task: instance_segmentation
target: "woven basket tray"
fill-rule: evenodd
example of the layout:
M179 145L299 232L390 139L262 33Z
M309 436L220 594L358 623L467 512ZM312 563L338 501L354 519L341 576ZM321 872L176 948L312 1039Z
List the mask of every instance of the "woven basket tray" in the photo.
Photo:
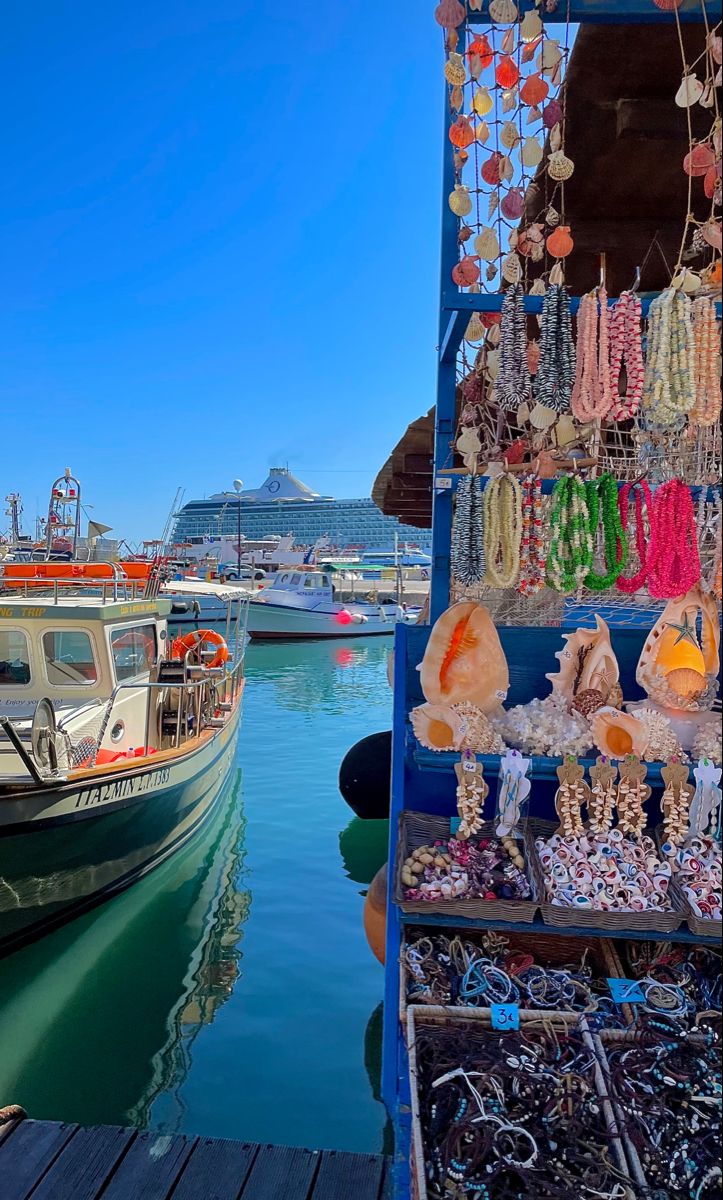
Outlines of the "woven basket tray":
M723 938L723 920L698 917L694 912L689 902L675 876L674 875L671 884L671 890L676 906L683 912L689 929L695 934L702 937ZM658 826L655 831L656 843L660 849L665 841L664 826Z
M429 1200L425 1168L424 1143L421 1123L418 1088L417 1031L420 1026L448 1026L467 1027L470 1033L480 1029L491 1029L491 1014L489 1009L453 1009L423 1006L409 1006L407 1013L407 1038L409 1053L410 1088L412 1116L410 1173L414 1200ZM616 1166L622 1175L630 1179L628 1164L617 1120L608 1095L606 1079L601 1063L595 1053L595 1080L611 1148ZM559 1012L542 1013L530 1010L520 1010L520 1027L534 1028L546 1025L562 1031L579 1024L591 1050L595 1050L595 1044L580 1014ZM630 1181L631 1197L637 1195Z
M525 860L525 873L532 890L532 900L511 900L455 899L434 901L406 900L401 876L404 862L414 850L440 839L449 839L451 835L450 819L406 810L399 818L399 832L394 873L394 900L405 913L429 913L492 921L532 923L539 907L536 884L530 872L530 863L533 847L525 834L523 842L523 852ZM484 823L476 837L494 837L494 822Z
M676 902L675 889L671 891L672 910L666 911L647 911L638 913L628 910L613 912L604 912L594 909L582 909L553 904L545 898L545 876L534 843L537 837L549 838L559 827L556 822L531 819L528 823L528 836L532 843L530 860L540 898L540 908L545 924L557 927L578 927L599 929L611 932L635 931L669 933L678 929L684 918L684 912Z
M626 978L625 973L613 941L605 938L588 939L580 936L555 933L525 932L506 932L502 934L513 952L527 952L535 956L535 961L547 967L563 967L582 960L585 955L597 979ZM423 929L417 931L407 926L403 932L403 948L419 936L447 933L457 933L466 941L479 944L483 936L478 930L447 930L437 927L433 930ZM408 1005L407 998L407 986L412 976L402 954L400 958L400 996L399 1011L402 1028L406 1030ZM431 1006L422 1005L417 1000L416 1005L420 1009L428 1007L440 1008L452 1015L467 1011L471 1006L465 1005ZM631 1024L634 1019L634 1008L628 1004L622 1003L620 1008L626 1023ZM536 1012L541 1013L546 1011L538 1008Z

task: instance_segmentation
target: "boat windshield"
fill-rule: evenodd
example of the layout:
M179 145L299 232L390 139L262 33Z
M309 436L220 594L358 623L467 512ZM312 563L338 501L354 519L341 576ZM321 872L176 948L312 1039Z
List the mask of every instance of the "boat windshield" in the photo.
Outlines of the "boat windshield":
M117 628L111 632L110 638L111 648L115 668L116 680L120 682L148 672L156 659L156 627L152 622L139 626Z
M46 673L49 684L56 686L74 685L87 686L97 682L98 674L91 639L85 630L57 630L43 633L42 642Z
M28 685L31 679L29 646L27 637L23 631L5 628L0 630L0 687L14 687Z

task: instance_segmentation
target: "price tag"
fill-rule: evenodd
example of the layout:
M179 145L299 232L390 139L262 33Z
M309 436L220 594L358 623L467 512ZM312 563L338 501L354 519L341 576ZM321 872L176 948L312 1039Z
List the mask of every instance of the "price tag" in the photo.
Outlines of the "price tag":
M632 1004L643 1003L645 1000L645 996L640 985L637 981L633 980L618 978L610 978L607 980L613 1000L618 1004L627 1003Z
M452 490L452 476L435 476L435 488L438 490Z
M475 773L477 764L473 759L469 761L463 761L462 768L465 773Z
M456 837L459 831L461 824L461 818L455 817L450 819L450 830L451 836Z
M490 1009L492 1028L499 1031L518 1030L520 1026L520 1012L518 1004L493 1004Z

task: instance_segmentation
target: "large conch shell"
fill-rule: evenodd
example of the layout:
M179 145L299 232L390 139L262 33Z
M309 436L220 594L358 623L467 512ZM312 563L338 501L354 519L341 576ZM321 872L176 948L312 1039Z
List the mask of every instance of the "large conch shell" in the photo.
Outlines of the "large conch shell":
M596 630L579 629L573 633L564 635L565 645L556 655L560 665L560 673L545 676L552 683L553 693L561 699L569 709L578 693L593 690L601 693L606 702L613 688L619 681L619 666L612 646L609 626L600 616L595 614Z
M683 597L670 600L647 638L637 666L636 679L652 701L665 707L682 710L710 709L717 694L717 679L719 668L720 634L717 606L714 596L698 584ZM699 617L701 633L698 637L698 622Z
M509 690L509 671L497 631L487 608L474 602L461 602L453 605L437 620L431 632L420 670L422 690L426 700L433 705L449 705L466 702L476 705L486 713L498 711Z
M610 707L603 707L593 714L590 721L591 730L595 745L600 752L610 758L619 760L633 754L642 759L647 749L650 738L650 732L645 724L632 715Z

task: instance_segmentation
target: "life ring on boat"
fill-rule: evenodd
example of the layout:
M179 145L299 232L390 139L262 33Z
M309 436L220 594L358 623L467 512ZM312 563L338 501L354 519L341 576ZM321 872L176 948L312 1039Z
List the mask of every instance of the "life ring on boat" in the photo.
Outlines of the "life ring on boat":
M200 649L203 644L209 643L217 648L216 653L207 666L211 668L216 668L225 664L229 657L229 652L227 644L223 636L214 630L206 629L194 630L183 636L175 639L172 644L172 658L177 659L184 659L189 652Z

